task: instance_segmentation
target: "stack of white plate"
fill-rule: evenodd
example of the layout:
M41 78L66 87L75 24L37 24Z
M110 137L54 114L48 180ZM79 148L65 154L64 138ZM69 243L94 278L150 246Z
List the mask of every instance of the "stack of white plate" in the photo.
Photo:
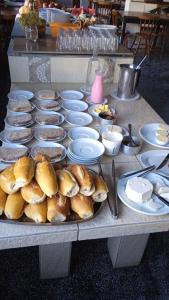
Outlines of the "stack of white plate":
M71 142L68 148L67 153L68 158L75 163L80 164L89 165L97 163L100 158L101 158L103 154L105 149L103 144L100 142L96 140L85 138L80 138L82 139L75 140Z

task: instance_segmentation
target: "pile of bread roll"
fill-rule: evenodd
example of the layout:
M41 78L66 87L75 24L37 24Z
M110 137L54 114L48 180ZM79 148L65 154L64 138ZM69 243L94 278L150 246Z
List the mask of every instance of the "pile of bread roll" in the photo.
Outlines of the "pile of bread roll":
M72 212L76 214L79 219L86 219L93 216L94 212L94 203L104 201L107 197L108 190L105 182L101 176L88 170L85 166L79 165L70 165L64 168L60 165L53 166L47 157L42 155L37 155L34 160L31 158L25 156L19 159L12 165L4 170L0 174L0 216L4 213L7 218L16 220L21 218L25 214L29 219L33 220L37 223L56 222L62 222L67 220Z

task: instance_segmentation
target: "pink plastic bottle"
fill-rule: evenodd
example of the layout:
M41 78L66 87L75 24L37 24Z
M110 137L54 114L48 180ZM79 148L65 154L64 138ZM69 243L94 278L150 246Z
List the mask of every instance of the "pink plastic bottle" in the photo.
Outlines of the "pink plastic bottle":
M104 90L103 76L101 72L96 72L95 80L94 80L91 91L91 102L94 103L98 104L103 102Z

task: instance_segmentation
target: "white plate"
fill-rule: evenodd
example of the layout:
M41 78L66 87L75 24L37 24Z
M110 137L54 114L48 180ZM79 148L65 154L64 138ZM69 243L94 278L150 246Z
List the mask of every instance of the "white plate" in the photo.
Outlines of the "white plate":
M95 109L101 105L102 104L94 104L90 106L88 110L89 113L93 116L97 118L99 114L100 113L95 112ZM116 113L115 109L111 108L112 109L109 108L114 115Z
M92 128L88 127L77 127L70 129L68 133L68 137L72 140L75 140L81 138L88 138L97 140L99 139L99 135L98 131Z
M86 102L91 105L95 104L91 101L91 96L89 96L86 98ZM102 103L99 103L100 106L100 104L104 104L108 103L108 99L106 98L104 98Z
M12 127L12 126L8 128L3 130L0 134L0 140L3 142L15 144L24 144L32 140L33 138L33 131L32 129L32 134L29 138L25 139L21 139L14 142L11 142L11 141L7 139L6 135L7 131L17 131L19 132L28 128L24 127Z
M151 151L147 151L138 156L138 158L144 167L147 167L151 165L155 165L157 168L163 160L167 155L169 152L168 150L149 150ZM158 170L156 170L157 173L162 175L165 176L169 177L169 161L165 166Z
M36 126L34 129L34 136L37 140L42 141L48 141L57 142L61 141L65 138L67 133L65 132L67 131L62 128L58 126L50 125L38 125L40 126ZM65 135L52 139L42 139L40 136L40 132L42 132L42 129L45 133L45 130L51 130L49 129L59 130L57 129L63 130L64 134Z
M30 115L32 114L27 113L17 112L16 113L12 112L8 112L8 113L5 119L5 123L10 126L20 127L22 126L27 127L31 126L34 122L34 120L32 116ZM32 117L31 118L31 120L27 122L22 121L24 122L23 123L18 125L17 124L13 124L10 120L9 117L17 117L15 118L22 116L26 116L28 115Z
M64 121L64 116L62 114L52 111L40 111L35 114L35 119L36 123L38 123L40 125L61 125ZM59 121L57 122L50 122L50 121L46 123L41 122L40 123L37 119L38 116L42 116L49 117L50 120L50 117L54 116L58 116L59 117Z
M4 170L5 169L10 166L11 166L11 163L0 163L0 171Z
M124 204L130 208L135 211L143 214L156 216L168 214L169 212L169 206L167 206L163 203L155 196L153 194L152 199L155 201L153 202L159 203L162 205L160 209L156 211L152 210L148 205L148 203L139 204L130 200L127 196L125 192L126 185L128 178L123 178L118 180L117 189L118 195L121 200ZM150 173L144 176L144 178L147 178L153 184L157 183L157 182L161 181L165 183L165 185L169 185L169 181L157 174L153 173Z
M82 112L70 112L72 113L68 113L68 114L65 118L65 119L69 124L79 126L85 126L90 124L93 120L92 116L89 115L89 114Z
M31 100L34 96L34 95L31 91L21 90L13 90L15 91L10 91L12 92L8 93L8 98L12 100Z
M100 128L100 135L103 135L101 134L107 130L107 129L112 127L113 126L117 126L121 127L122 131L122 133L124 136L128 136L128 134L129 134L127 129L126 128L119 125L106 125Z
M55 97L52 99L46 99L48 98L44 99L46 98L41 98L39 95L40 92L48 92L49 91L50 93L51 90L40 90L36 92L35 91L35 96L37 100L45 101L48 100L54 100L58 98L58 97L56 92L52 90L54 93L55 93Z
M114 32L116 32L117 28L117 26L104 24L97 24L93 25L90 25L89 28L90 29L99 31L97 30L101 31L99 30L104 30Z
M73 101L65 100L67 101L63 101L62 108L68 111L74 111L72 112L78 111L76 112L81 112L85 111L88 107L88 104L85 102L78 100L71 100Z
M150 124L145 124L144 126L140 128L139 132L142 139L148 143L159 148L168 149L169 149L169 143L168 143L165 145L160 145L156 142L156 138L155 134L157 129L158 131L160 123L148 123Z
M69 154L69 152L67 152L67 157L73 162L78 164L89 165L97 164L98 162L98 160L87 161L83 161L76 159Z
M39 111L59 111L61 108L61 101L57 100L56 101L54 100L47 100L43 101L39 100L36 100L32 102L34 103L34 104ZM54 105L54 106L50 108L46 107L47 105L51 105L50 104Z
M16 161L19 157L19 155L17 159L14 159L10 160L6 158L7 159L3 158L1 151L2 152L4 153L4 150L6 155L9 150L9 153L13 152L12 151L21 149L25 150L24 156L25 155L29 154L28 153L28 148L26 146L18 144L4 143L3 144L0 148L0 161L3 162L8 163L12 163ZM21 156L23 156L22 154Z
M74 90L64 90L62 91L61 91L57 94L64 100L81 100L84 96L84 94L78 91Z
M15 113L19 112L26 113L31 112L33 111L35 107L33 103L31 102L29 102L31 105L29 109L26 109L24 105L25 110L24 108L23 111L15 111L14 108L16 102L17 102L16 100L12 100L10 101L9 102L7 108L9 112L13 112ZM22 101L20 101L18 102L22 103ZM28 101L27 99L24 101Z
M70 151L76 158L88 160L89 159L95 159L103 155L103 154L105 150L104 145L100 142L96 140L83 138L81 139L75 140L70 143L69 147Z
M50 142L35 142L31 148L31 152L30 153L32 158L36 157L35 156L35 148L37 147L44 148L48 147L49 148L58 148L58 147L62 149L62 154L59 158L55 158L51 159L52 164L53 163L58 162L62 160L66 157L66 150L64 146L58 143Z

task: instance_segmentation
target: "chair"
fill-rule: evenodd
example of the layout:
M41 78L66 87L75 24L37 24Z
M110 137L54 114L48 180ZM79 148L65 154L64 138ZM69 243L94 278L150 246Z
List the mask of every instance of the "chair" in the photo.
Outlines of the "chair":
M159 20L158 17L150 16L143 16L139 18L140 24L140 31L136 33L135 32L134 39L130 48L131 50L134 49L135 53L134 52L135 56L142 45L144 50L145 52L145 55L150 56L151 51L155 43L158 33L159 24Z
M111 24L112 12L113 7L113 3L112 2L100 1L98 3L97 1L96 8L96 15L99 22L107 24Z

